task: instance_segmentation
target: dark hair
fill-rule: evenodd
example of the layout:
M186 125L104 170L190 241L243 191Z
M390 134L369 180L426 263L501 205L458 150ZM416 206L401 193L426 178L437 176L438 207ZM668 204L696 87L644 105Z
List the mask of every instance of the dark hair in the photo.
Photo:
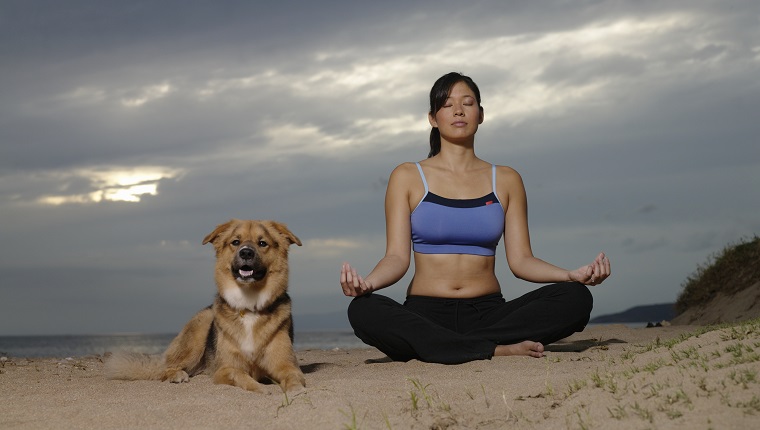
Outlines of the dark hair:
M464 82L474 93L478 106L481 107L481 98L479 88L471 78L458 72L451 72L437 79L430 91L430 115L435 115L444 105L454 85L459 82ZM432 127L430 135L430 151L428 158L432 157L440 152L441 146L440 133L437 127Z

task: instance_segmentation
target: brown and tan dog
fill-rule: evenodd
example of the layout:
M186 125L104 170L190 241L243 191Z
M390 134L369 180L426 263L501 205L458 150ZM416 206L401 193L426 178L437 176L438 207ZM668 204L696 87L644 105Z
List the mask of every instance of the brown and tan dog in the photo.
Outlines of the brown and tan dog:
M212 243L216 251L215 279L218 293L213 304L197 313L174 339L162 357L139 354L114 354L106 364L108 378L129 380L146 379L167 380L174 383L189 382L189 377L205 371L212 374L215 383L232 385L251 391L260 391L260 382L268 378L278 383L283 391L304 389L305 379L297 363L292 344L293 332L290 298L287 293L289 268L288 253L290 244L302 245L300 241L284 224L266 220L239 220L233 219L219 226L203 239L203 244Z

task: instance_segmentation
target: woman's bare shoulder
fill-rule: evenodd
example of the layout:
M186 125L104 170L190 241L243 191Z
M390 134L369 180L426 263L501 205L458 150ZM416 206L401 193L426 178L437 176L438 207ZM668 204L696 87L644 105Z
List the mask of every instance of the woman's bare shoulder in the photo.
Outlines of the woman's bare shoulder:
M508 166L497 166L497 184L496 186L500 196L509 199L510 196L524 195L525 189L521 175L514 169Z
M416 163L412 162L404 162L395 167L391 173L391 177L397 177L401 179L410 177L412 175L418 175L417 171Z
M517 180L522 181L521 176L516 170L509 166L497 165L497 181L503 179L507 181L513 181Z
M406 199L414 198L419 200L424 192L424 186L416 166L414 162L405 162L395 167L390 176L388 182L386 198L394 196L401 198L402 196Z

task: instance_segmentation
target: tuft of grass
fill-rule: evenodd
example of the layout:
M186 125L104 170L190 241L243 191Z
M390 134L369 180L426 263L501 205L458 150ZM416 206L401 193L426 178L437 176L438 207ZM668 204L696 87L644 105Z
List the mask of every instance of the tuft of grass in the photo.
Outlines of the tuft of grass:
M585 380L575 380L568 384L568 388L565 398L569 397L573 394L579 391L587 385L587 381Z
M738 385L740 385L745 389L749 389L749 384L753 383L757 383L757 371L750 369L743 369L741 370L732 370L729 374L729 378Z
M577 423L578 427L582 430L587 430L592 427L590 421L591 421L590 414L588 408L583 408L581 409L576 409L575 414L577 418ZM585 414L580 413L584 412Z
M654 415L650 410L645 407L641 406L637 401L631 407L634 413L641 418L653 424L654 419Z
M660 368L666 365L665 361L661 358L658 358L658 359L644 366L642 369L651 373L651 374L655 374L656 371Z
M344 412L346 411L340 410L342 414L350 419L350 421L348 424L344 424L344 428L348 430L357 429L358 429L358 426L356 414L354 409L352 405L350 405L350 413Z
M483 393L485 402L486 408L490 408L490 403L486 394L485 388L483 384L481 384L481 389Z
M355 410L353 405L349 404L350 411L346 412L342 410L338 410L351 421L348 423L343 425L344 429L349 430L359 430L359 421Z
M613 407L608 407L607 409L609 412L611 417L615 419L620 420L627 417L628 415L626 411L624 406L618 405L617 405Z
M760 399L754 394L752 398L749 402L739 402L734 406L736 407L744 409L744 413L753 415L756 413L760 412Z
M388 416L385 412L381 412L383 418L386 425L389 430L392 430L392 427Z
M437 393L430 393L428 389L430 384L423 385L417 378L407 378L408 381L412 383L414 389L410 391L410 396L412 404L412 412L418 411L420 407L420 401L424 400L430 410L439 410L445 412L450 412L451 408L449 404L440 399Z
M423 385L418 379L414 378L407 378L409 382L411 382L416 390L410 391L410 394L412 402L412 409L416 411L419 407L419 400L423 398L430 408L433 406L432 397L427 391L429 384Z

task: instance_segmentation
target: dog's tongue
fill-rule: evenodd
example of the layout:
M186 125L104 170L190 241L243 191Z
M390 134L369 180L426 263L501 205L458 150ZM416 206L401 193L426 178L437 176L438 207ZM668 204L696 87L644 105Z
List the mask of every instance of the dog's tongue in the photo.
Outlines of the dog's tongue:
M249 277L253 275L253 270L246 270L240 269L239 272L240 276L246 278L244 277Z

